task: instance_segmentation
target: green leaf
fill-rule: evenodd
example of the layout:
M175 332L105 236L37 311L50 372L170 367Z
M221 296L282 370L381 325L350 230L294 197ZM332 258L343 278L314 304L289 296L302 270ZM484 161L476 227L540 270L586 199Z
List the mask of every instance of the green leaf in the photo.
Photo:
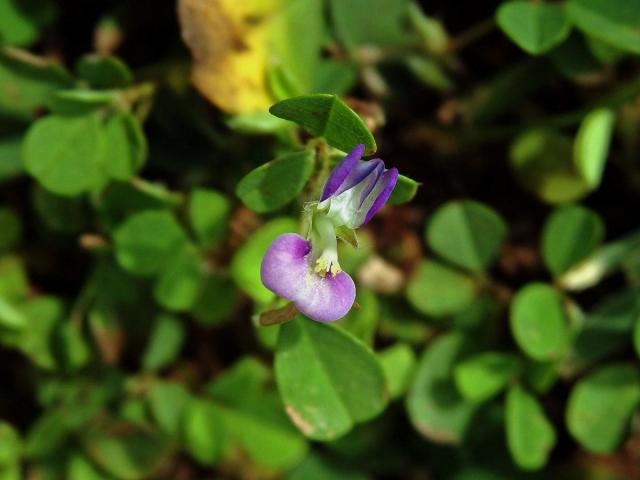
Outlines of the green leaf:
M191 397L187 389L180 384L162 380L157 380L152 385L148 393L148 401L152 416L161 430L173 436L177 437L181 432L184 412L191 399Z
M556 435L552 424L547 418L542 407L535 397L519 386L515 385L509 389L506 401L506 423L507 443L512 456L517 465L524 470L539 470L546 465L550 453L556 442Z
M489 124L497 118L507 113L516 110L539 89L544 85L556 78L554 70L546 59L533 57L502 68L488 84L479 86L473 98L472 118L474 122Z
M168 263L174 252L187 242L186 235L171 213L161 210L149 210L132 215L124 222L117 227L114 233L115 254L119 264L122 268L135 275L148 276L160 272Z
M480 203L473 201L456 201L447 203L436 211L429 222L426 231L427 242L434 251L449 261L459 266L472 271L482 271L487 269L495 259L501 246L507 235L507 228L503 219L492 209Z
M633 343L636 354L640 357L640 317L638 317L635 322L633 332Z
M529 360L525 365L523 374L524 380L529 387L537 393L542 394L548 393L558 379L560 373L559 362L540 362Z
M400 174L395 187L388 201L389 205L398 205L410 202L415 196L421 184L410 178Z
M172 257L170 257L154 283L153 291L154 297L159 304L170 311L186 311L192 308L200 297L205 280L205 262L192 244L185 244L181 249L174 252Z
M181 351L186 335L185 328L181 319L170 315L163 314L156 318L149 336L149 340L142 359L142 365L145 370L159 370L175 362Z
M112 178L119 180L128 180L140 170L145 162L147 155L147 144L145 135L139 122L130 112L119 112L109 116L104 127L104 132L107 144L106 151L107 159L105 166L108 173Z
M561 5L541 3L535 3L517 0L501 4L496 13L497 23L506 35L521 48L532 55L537 55L543 53L560 44L570 33L571 25L566 17L564 9Z
M603 108L593 111L584 117L576 136L574 143L574 160L577 170L580 174L589 188L593 189L597 188L600 184L605 165L608 155L614 124L615 116L612 110Z
M324 11L324 2L320 0L302 0L282 3L279 14L270 16L269 32L270 38L270 46L274 49L269 54L269 74L274 70L281 72L292 86L296 94L310 93L316 80L319 66L322 57L321 53L326 37Z
M83 455L77 454L71 454L67 462L66 480L110 480L109 476L101 471Z
M45 188L59 195L74 196L91 190L104 180L104 165L106 149L106 138L103 133L100 117L96 115L87 115L75 117L67 117L50 115L33 123L25 138L23 148L23 157L26 170L40 182Z
M392 399L398 398L404 394L408 388L414 375L416 361L415 354L409 345L402 343L398 343L385 349L377 354L385 375L388 390L389 394Z
M618 48L635 53L640 55L640 2L624 0L569 0L567 4L567 11L570 18L577 28Z
M564 274L558 281L562 288L569 290L583 290L591 287L597 284L605 277L620 268L625 266L626 262L633 257L634 253L640 251L640 232L632 232L615 241L607 243L595 251L594 253Z
M348 312L346 316L334 323L343 328L362 341L367 345L372 347L376 330L380 317L380 309L377 296L370 290L363 288L359 288L356 293L356 301L360 308L353 308Z
M189 205L189 217L192 228L198 241L203 247L208 248L216 246L223 241L227 233L229 220L232 206L230 200L224 195L216 191L198 188L192 191L190 196Z
M266 111L259 111L261 112L247 113L232 116L226 119L226 125L231 129L241 134L254 135L258 135L285 134L289 131L295 128L291 123L282 119L275 117Z
M90 212L86 204L81 197L71 197L56 195L41 187L37 186L34 190L33 195L33 204L39 220L46 229L56 232L61 232L67 234L79 234L83 229L88 228Z
M4 421L0 422L0 469L19 462L22 450L22 441L19 434L12 425Z
M303 151L286 154L255 169L241 179L236 188L236 194L248 207L257 212L262 213L273 211L285 206L296 198L304 188L313 172L315 162L313 154L309 151Z
M287 477L287 480L366 480L370 477L353 469L348 466L338 462L333 462L315 453L311 453Z
M601 367L577 383L570 394L566 414L567 427L572 436L586 449L595 453L612 453L618 448L628 428L630 419L640 400L640 377L635 366L631 364L620 363Z
M229 315L237 301L239 295L236 287L231 280L216 273L211 273L203 279L198 297L191 309L191 313L198 322L206 326L214 325L229 319Z
M575 336L574 345L575 357L573 361L580 367L595 363L606 357L626 348L633 333L633 327L640 313L640 298L636 289L629 289L616 292L607 296L597 304L595 308L587 314Z
M271 243L277 236L286 233L295 232L298 228L298 223L289 218L282 217L272 220L253 233L246 243L237 250L231 261L230 272L232 277L238 286L248 295L256 301L265 304L274 299L275 295L262 284L260 277L260 267L264 254Z
M326 94L314 94L290 98L279 102L272 106L269 111L276 116L296 123L317 137L323 137L332 146L347 153L359 144L364 144L366 154L373 154L377 148L374 138L362 119L337 96Z
M337 36L353 56L358 47L375 46L386 48L407 46L412 40L405 25L407 21L409 4L408 0L351 0L346 2L339 0L333 0L329 2L331 9L331 15ZM384 12L384 14L374 14L374 12Z
M172 452L172 446L166 437L143 427L137 427L132 424L122 424L118 430L118 424L113 422L103 429L93 429L82 432L81 442L88 457L105 471L119 479L126 480L142 480L150 478L156 478L156 472L166 463L169 456Z
M13 211L7 208L0 207L0 252L6 250L13 248L17 244L20 239L22 231L22 226L18 217Z
M548 58L559 73L572 80L578 79L585 75L597 74L602 69L602 65L591 51L583 35L577 32L573 32L561 45L548 52Z
M338 60L331 58L323 58L318 65L318 70L310 93L327 93L341 95L348 93L354 86L357 82L358 78L357 66L351 62Z
M41 415L30 427L25 439L24 450L25 457L28 459L38 459L50 456L58 450L62 446L69 436L70 432L65 412L59 409L50 410Z
M100 109L106 108L120 101L119 91L99 91L83 89L65 89L55 91L48 100L47 104L52 113L64 116L73 116L89 114Z
M488 400L503 390L517 373L520 365L518 357L512 354L501 352L485 352L468 358L455 366L454 377L457 389L467 401L480 403Z
M570 335L567 318L560 294L550 286L542 283L531 283L518 291L510 306L510 320L512 333L518 345L522 351L535 360L542 361L558 359L566 352L570 341Z
M604 235L604 225L600 215L584 207L576 205L557 208L548 218L545 223L542 235L542 254L545 264L554 276L559 276L590 255L603 239Z
M510 161L516 177L523 187L531 192L547 203L558 204L573 202L585 196L589 192L590 187L576 170L574 162L573 145L570 139L555 132L536 129L525 132L512 143L510 150Z
M384 373L373 353L359 341L345 332L331 325L315 322L299 315L296 319L281 326L275 357L275 368L277 384L287 412L294 423L306 436L316 440L332 440L346 433L356 424L373 418L383 410L387 401Z
M451 39L444 26L441 20L426 14L418 4L413 2L409 3L407 12L410 25L415 32L420 38L423 48L430 54L436 57L445 56L450 45Z
M90 348L82 334L78 325L70 322L63 322L59 327L57 332L57 339L56 351L58 349L61 362L65 369L72 371L78 370L87 364L91 358L91 352Z
M628 52L600 39L590 36L586 36L586 41L589 50L593 56L595 58L604 65L614 65L623 59L628 56Z
M32 362L40 368L47 370L55 369L58 362L55 354L54 339L57 328L64 314L64 307L61 301L54 297L41 296L33 299L21 306L21 313L27 320L29 327L24 329L17 341L18 348L28 356Z
M438 262L423 260L420 264L416 273L410 280L407 286L406 294L409 301L417 310L427 315L438 317L450 315L460 312L470 305L477 296L478 288L473 279L458 271Z
M445 92L451 91L455 86L445 69L442 63L431 57L414 55L408 57L406 60L408 68L419 81L429 88Z
M19 302L27 299L29 291L29 284L24 263L20 257L12 255L0 256L0 296L10 302Z
M411 422L422 435L436 443L451 444L456 444L460 443L471 420L476 410L476 405L465 401L458 392L453 382L453 369L456 361L467 348L465 338L458 333L448 333L435 339L424 351L419 360L413 383L407 396L407 408Z
M0 112L25 119L31 119L39 108L44 107L50 97L51 93L59 89L73 87L74 79L61 67L41 58L21 55L15 51L0 50L0 84L4 85L0 93Z
M189 454L202 465L211 466L215 465L221 457L224 445L225 435L223 423L223 419L220 414L214 403L210 401L201 399L194 399L187 405L183 419L183 433L184 443Z
M56 4L48 0L9 0L11 1L0 2L0 41L4 44L21 47L29 47L38 40L41 28L49 24L55 17L57 12Z
M307 452L307 441L294 427L285 413L279 397L274 388L269 388L270 373L261 363L250 357L245 357L237 362L231 369L219 376L208 390L219 408L226 432L253 461L266 468L279 470L288 469L298 464Z
M22 329L28 325L28 320L20 310L4 299L0 297L0 326L11 329Z
M76 71L79 77L88 82L92 88L100 89L123 88L129 86L133 81L133 75L125 63L116 57L110 56L103 56L94 54L84 56L79 59L76 65Z
M0 137L0 182L4 182L20 176L24 173L24 169L21 157L22 135L20 134L15 135ZM1 77L1 61L0 63L0 79Z

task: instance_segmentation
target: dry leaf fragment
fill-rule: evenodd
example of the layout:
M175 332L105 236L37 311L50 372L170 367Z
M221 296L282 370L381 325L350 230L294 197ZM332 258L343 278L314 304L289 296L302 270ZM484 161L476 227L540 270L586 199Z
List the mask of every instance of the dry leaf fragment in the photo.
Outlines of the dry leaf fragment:
M193 82L202 94L219 107L229 113L236 114L265 111L273 102L266 83L267 54L267 18L281 4L283 0L178 0L178 12L184 41L191 50L194 58Z

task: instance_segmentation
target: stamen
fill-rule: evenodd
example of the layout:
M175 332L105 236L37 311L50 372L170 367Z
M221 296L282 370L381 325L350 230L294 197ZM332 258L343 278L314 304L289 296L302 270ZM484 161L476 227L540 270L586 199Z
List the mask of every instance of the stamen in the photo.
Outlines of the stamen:
M337 260L337 255L335 260L331 258L335 256L334 254L325 252L321 257L317 259L315 264L314 271L324 278L328 272L334 278L338 273L343 272Z

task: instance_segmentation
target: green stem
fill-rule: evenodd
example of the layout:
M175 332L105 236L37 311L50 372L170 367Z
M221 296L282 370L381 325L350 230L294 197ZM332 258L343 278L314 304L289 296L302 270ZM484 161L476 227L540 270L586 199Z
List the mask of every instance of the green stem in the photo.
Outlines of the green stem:
M177 192L173 192L169 190L163 185L151 182L139 177L135 177L130 180L131 185L136 189L156 199L176 207L181 206L184 202L184 194Z
M447 49L448 53L454 53L466 47L493 31L496 26L496 20L492 17L487 19L486 19L471 27L467 30L456 36L451 39Z

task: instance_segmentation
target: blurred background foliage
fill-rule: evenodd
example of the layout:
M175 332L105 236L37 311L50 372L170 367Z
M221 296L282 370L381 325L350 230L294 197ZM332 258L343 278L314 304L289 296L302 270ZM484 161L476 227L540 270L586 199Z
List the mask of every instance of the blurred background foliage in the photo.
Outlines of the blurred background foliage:
M0 0L0 480L45 480L253 478L302 480L388 478L472 480L556 478L606 480L640 478L640 229L640 61L640 0L592 0L481 2L420 2L412 0L122 0ZM317 178L315 155L303 147L309 136L294 124L268 114L269 105L289 97L314 93L338 94L342 97L314 97L327 118L304 127L345 151L352 146L340 122L362 118L363 143L404 174L389 206L360 234L361 248L341 250L341 265L357 279L359 307L332 327L299 318L282 326L258 327L257 313L274 306L274 296L259 283L261 254L277 234L298 230L302 205Z

